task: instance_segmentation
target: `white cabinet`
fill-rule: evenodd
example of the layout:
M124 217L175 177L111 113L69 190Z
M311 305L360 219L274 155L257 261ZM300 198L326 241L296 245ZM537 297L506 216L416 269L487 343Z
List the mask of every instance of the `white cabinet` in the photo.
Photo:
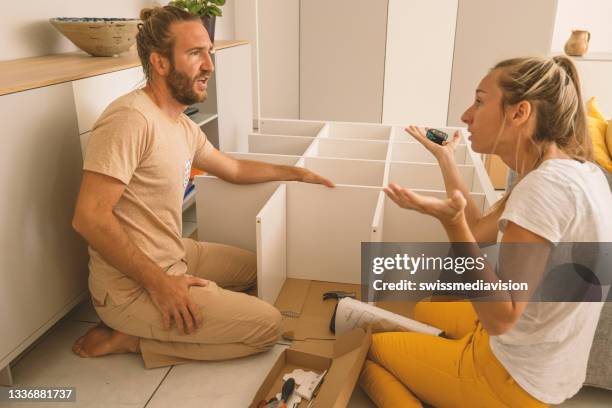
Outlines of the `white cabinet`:
M292 278L358 284L360 280L361 243L371 241L408 242L433 242L448 241L445 232L434 218L401 209L389 200L381 190L392 180L423 194L446 198L440 167L420 143L404 141L401 128L367 124L330 122L313 122L263 119L258 133L248 140L250 153L235 154L236 157L275 163L293 164L310 169L337 183L336 189L329 189L320 185L292 182L274 182L244 186L230 184L211 176L196 177L199 239L237 246L257 253L259 297L274 304L285 278ZM479 158L463 141L455 151L460 172L470 189L471 195L481 210L487 210L497 198ZM308 141L298 149L288 143L282 149L278 143L267 143L280 138Z
M427 123L433 126L446 126L453 57L458 0L437 0L425 2L418 0L389 0L387 31L383 110L382 124L422 124Z
M72 228L71 223L82 173L82 154L94 123L107 106L116 98L145 84L142 67L132 67L85 78L48 86L8 94L0 96L0 121L3 127L0 155L0 191L6 199L0 202L0 215L3 231L0 241L0 324L4 329L0 342L0 381L10 382L10 371L1 371L17 356L87 295L88 260L86 243ZM193 118L220 143L222 149L246 152L252 124L250 48L246 42L221 42L215 56L217 67L208 104ZM92 60L75 57L75 67L91 65ZM196 225L192 208L185 218ZM185 210L195 201L193 195L186 201ZM82 75L76 67L70 75Z
M259 53L259 66L260 116L291 119L299 119L300 112L300 0L255 0L257 6L257 41ZM245 0L250 2L254 0Z
M252 101L251 54L251 49L249 43L237 46L222 49L215 52L216 99L218 122L219 149L223 151L247 151L247 135L252 129L252 120L253 116Z
M387 0L374 2L366 0L309 0L301 2L300 19L300 119L366 122L381 122L383 93L387 15Z
M4 198L0 202L0 218L2 222L2 234L0 240L0 325L3 329L0 338L0 369L4 367L75 305L83 299L87 290L87 255L86 244L71 227L71 222L82 172L82 161L78 142L79 133L71 82L0 96L0 122L2 126L2 148L0 152L0 190Z
M375 3L362 0L337 0L332 2L321 0L255 0L247 6L244 1L237 2L237 30L250 33L256 40L257 55L255 97L262 118L275 118L369 122L389 124L423 123L446 125L457 7L458 0L425 2L414 0L385 0Z
M612 53L607 54L588 54L581 58L574 58L574 62L576 63L582 83L583 96L586 101L589 97L595 96L597 101L597 105L601 112L608 118L612 117Z
M522 56L545 56L549 54L556 12L556 0L533 1L529 0L515 0L510 7L506 0L461 0L458 7L449 108L447 122L449 126L463 126L460 118L463 112L472 104L478 83L496 63L504 59Z
M108 105L114 100L121 96L141 87L145 85L145 80L143 71L141 67L136 67L78 80L72 82L78 122L79 128L79 135L91 131L93 125Z

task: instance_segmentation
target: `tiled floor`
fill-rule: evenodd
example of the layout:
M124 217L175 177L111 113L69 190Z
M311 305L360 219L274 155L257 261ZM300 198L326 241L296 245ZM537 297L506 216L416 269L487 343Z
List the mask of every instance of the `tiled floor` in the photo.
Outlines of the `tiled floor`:
M262 378L285 346L277 345L269 353L225 362L198 362L166 368L147 370L143 368L141 357L134 355L117 355L94 359L82 359L71 353L71 346L74 340L99 320L88 302L84 302L53 328L44 339L17 362L12 369L15 385L44 386L71 386L77 389L77 402L64 404L56 403L45 404L39 403L0 404L6 406L41 408L79 407L158 408L246 407L259 386ZM563 404L562 408L600 408L612 406L612 392L589 388L584 388L577 396ZM349 405L352 408L370 408L374 405L357 386Z

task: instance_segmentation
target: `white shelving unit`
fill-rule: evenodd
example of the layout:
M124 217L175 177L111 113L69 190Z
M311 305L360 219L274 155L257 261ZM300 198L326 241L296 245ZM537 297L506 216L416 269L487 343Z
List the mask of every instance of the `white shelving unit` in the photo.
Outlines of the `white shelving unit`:
M249 153L230 153L236 157L308 168L334 181L337 185L334 190L318 185L294 182L273 182L244 186L232 185L212 176L200 176L195 179L196 189L197 221L200 240L233 245L258 253L258 296L273 304L285 279L292 278L358 284L360 280L361 242L376 241L405 242L446 242L445 230L433 218L399 208L386 197L382 190L391 180L423 194L446 197L440 168L425 147L407 137L402 128L378 125L351 123L261 119L259 132L249 134ZM486 210L498 199L479 157L464 142L456 148L455 157L473 198L482 210ZM457 128L446 128L447 133Z

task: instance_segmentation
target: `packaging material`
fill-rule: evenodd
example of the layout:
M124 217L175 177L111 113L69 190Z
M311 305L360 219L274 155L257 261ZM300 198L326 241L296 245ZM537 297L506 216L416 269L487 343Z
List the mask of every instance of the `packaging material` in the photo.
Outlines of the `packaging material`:
M360 285L306 280L287 278L274 306L283 314L283 336L296 341L315 340L333 340L337 337L330 331L329 326L337 301L332 299L323 301L323 294L327 292L336 291L355 292L357 297L360 298L361 289Z
M329 370L311 402L303 398L298 407L305 408L312 402L312 407L328 407L333 408L346 407L354 389L371 343L371 332L358 328L342 335L332 342L314 342L308 345L310 351L304 351L290 348L283 351L267 375L252 401L249 407L256 407L260 401L272 398L281 390L283 382L283 376L298 369L313 371L321 375L325 370ZM322 344L332 345L331 349Z
M368 327L368 323L373 323L377 331L387 330L394 331L417 331L437 335L442 331L409 319L349 298L345 298L339 301L333 299L323 300L323 293L337 291L354 292L357 298L361 297L361 285L287 278L275 303L283 317L283 336L292 341L291 347L283 351L266 376L251 403L250 407L256 407L260 401L270 399L280 392L283 384L283 377L297 369L318 373L328 372L311 401L303 397L298 407L305 408L311 403L313 408L322 407L344 408L349 402L370 346L372 329ZM337 304L336 334L331 332L329 326ZM349 308L340 307L344 304L353 305ZM346 317L350 315L356 317L354 321ZM354 309L353 306L359 308L366 305L366 309ZM343 321L338 320L339 312ZM360 314L355 311L362 310Z
M335 323L336 335L341 335L350 331L357 327L364 328L369 326L373 332L407 331L416 332L438 336L444 332L440 329L388 311L372 305L350 298L345 298L339 301L335 317Z
M305 371L301 369L297 369L283 376L283 381L287 382L290 378L294 379L296 385L295 392L299 397L311 400L315 392L327 373L327 369L322 373L316 373L313 371Z

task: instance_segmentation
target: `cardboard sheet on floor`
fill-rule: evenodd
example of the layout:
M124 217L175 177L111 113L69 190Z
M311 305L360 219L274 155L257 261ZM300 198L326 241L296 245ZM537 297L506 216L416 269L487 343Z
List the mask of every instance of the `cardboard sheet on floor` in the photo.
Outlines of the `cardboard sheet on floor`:
M314 399L314 405L318 407L343 407L347 405L357 381L371 342L371 333L358 328L337 338L335 342L311 342L320 344L333 345L319 348L315 346L310 350L287 349L280 355L260 387L252 401L249 407L256 407L261 400L268 400L277 394L282 387L282 377L297 368L321 373L325 370L329 370ZM303 399L299 406L301 408L307 407L310 401ZM312 343L308 341L304 343Z
M336 337L329 329L329 324L337 301L332 299L323 301L322 297L325 292L336 291L355 292L357 299L360 299L361 285L307 280L287 278L274 306L283 314L283 335L288 338L299 341L310 340L332 340Z

